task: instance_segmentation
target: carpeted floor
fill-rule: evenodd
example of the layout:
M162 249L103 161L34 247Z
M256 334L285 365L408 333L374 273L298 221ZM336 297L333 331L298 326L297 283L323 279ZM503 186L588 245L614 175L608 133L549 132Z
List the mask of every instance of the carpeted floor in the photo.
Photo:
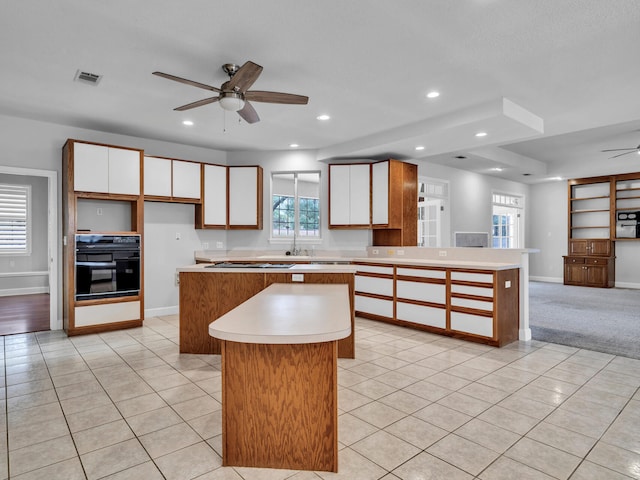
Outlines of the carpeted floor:
M640 359L640 290L615 288L609 289L569 286L555 283L537 282L530 282L530 324L533 339Z

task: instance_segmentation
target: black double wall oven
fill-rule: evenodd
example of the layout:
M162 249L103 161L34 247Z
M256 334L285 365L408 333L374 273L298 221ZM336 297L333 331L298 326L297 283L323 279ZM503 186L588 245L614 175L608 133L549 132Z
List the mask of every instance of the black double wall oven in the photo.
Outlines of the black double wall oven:
M134 234L113 235L103 234L75 234L75 241L76 248L75 255L75 301L134 296L140 295L140 235Z

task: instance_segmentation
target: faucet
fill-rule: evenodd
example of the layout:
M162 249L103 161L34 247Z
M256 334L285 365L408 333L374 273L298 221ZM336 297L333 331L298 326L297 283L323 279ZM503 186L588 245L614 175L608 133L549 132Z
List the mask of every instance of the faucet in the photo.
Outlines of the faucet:
M295 256L299 255L300 251L297 247L296 244L296 233L294 229L293 240L293 247L291 253L294 257Z

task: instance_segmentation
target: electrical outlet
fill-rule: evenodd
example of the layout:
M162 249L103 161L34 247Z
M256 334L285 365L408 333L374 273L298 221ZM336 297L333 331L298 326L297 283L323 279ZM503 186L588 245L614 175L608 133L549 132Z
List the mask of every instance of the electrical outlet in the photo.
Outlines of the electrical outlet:
M175 285L178 286L180 285L180 279L179 272L176 272L175 275Z
M209 248L209 243L207 242L203 242L202 245L203 250L208 250Z
M176 232L175 237L176 240L180 240L181 238L181 234L180 232Z
M304 282L304 274L292 274L292 282Z
M102 216L103 214L103 209L101 208L97 208L97 213L96 211L97 216Z
M224 247L224 246L223 242L218 241L217 243L216 241L216 248L219 249L223 249Z
M379 250L377 249L373 249L372 252L372 254L377 255L379 254Z
M405 251L401 249L397 250L397 255L399 256L403 256L405 253Z
M440 257L446 257L447 255L447 251L439 251L438 253Z
M511 286L511 281L507 280L506 282L505 280L505 288L510 288Z

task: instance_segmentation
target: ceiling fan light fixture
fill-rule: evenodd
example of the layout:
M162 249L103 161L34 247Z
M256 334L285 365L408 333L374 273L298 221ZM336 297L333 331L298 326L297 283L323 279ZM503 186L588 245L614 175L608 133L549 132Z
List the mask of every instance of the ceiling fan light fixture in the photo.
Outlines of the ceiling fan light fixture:
M219 102L220 106L225 110L230 111L238 111L244 109L245 101L241 94L232 92L224 92L220 97Z

